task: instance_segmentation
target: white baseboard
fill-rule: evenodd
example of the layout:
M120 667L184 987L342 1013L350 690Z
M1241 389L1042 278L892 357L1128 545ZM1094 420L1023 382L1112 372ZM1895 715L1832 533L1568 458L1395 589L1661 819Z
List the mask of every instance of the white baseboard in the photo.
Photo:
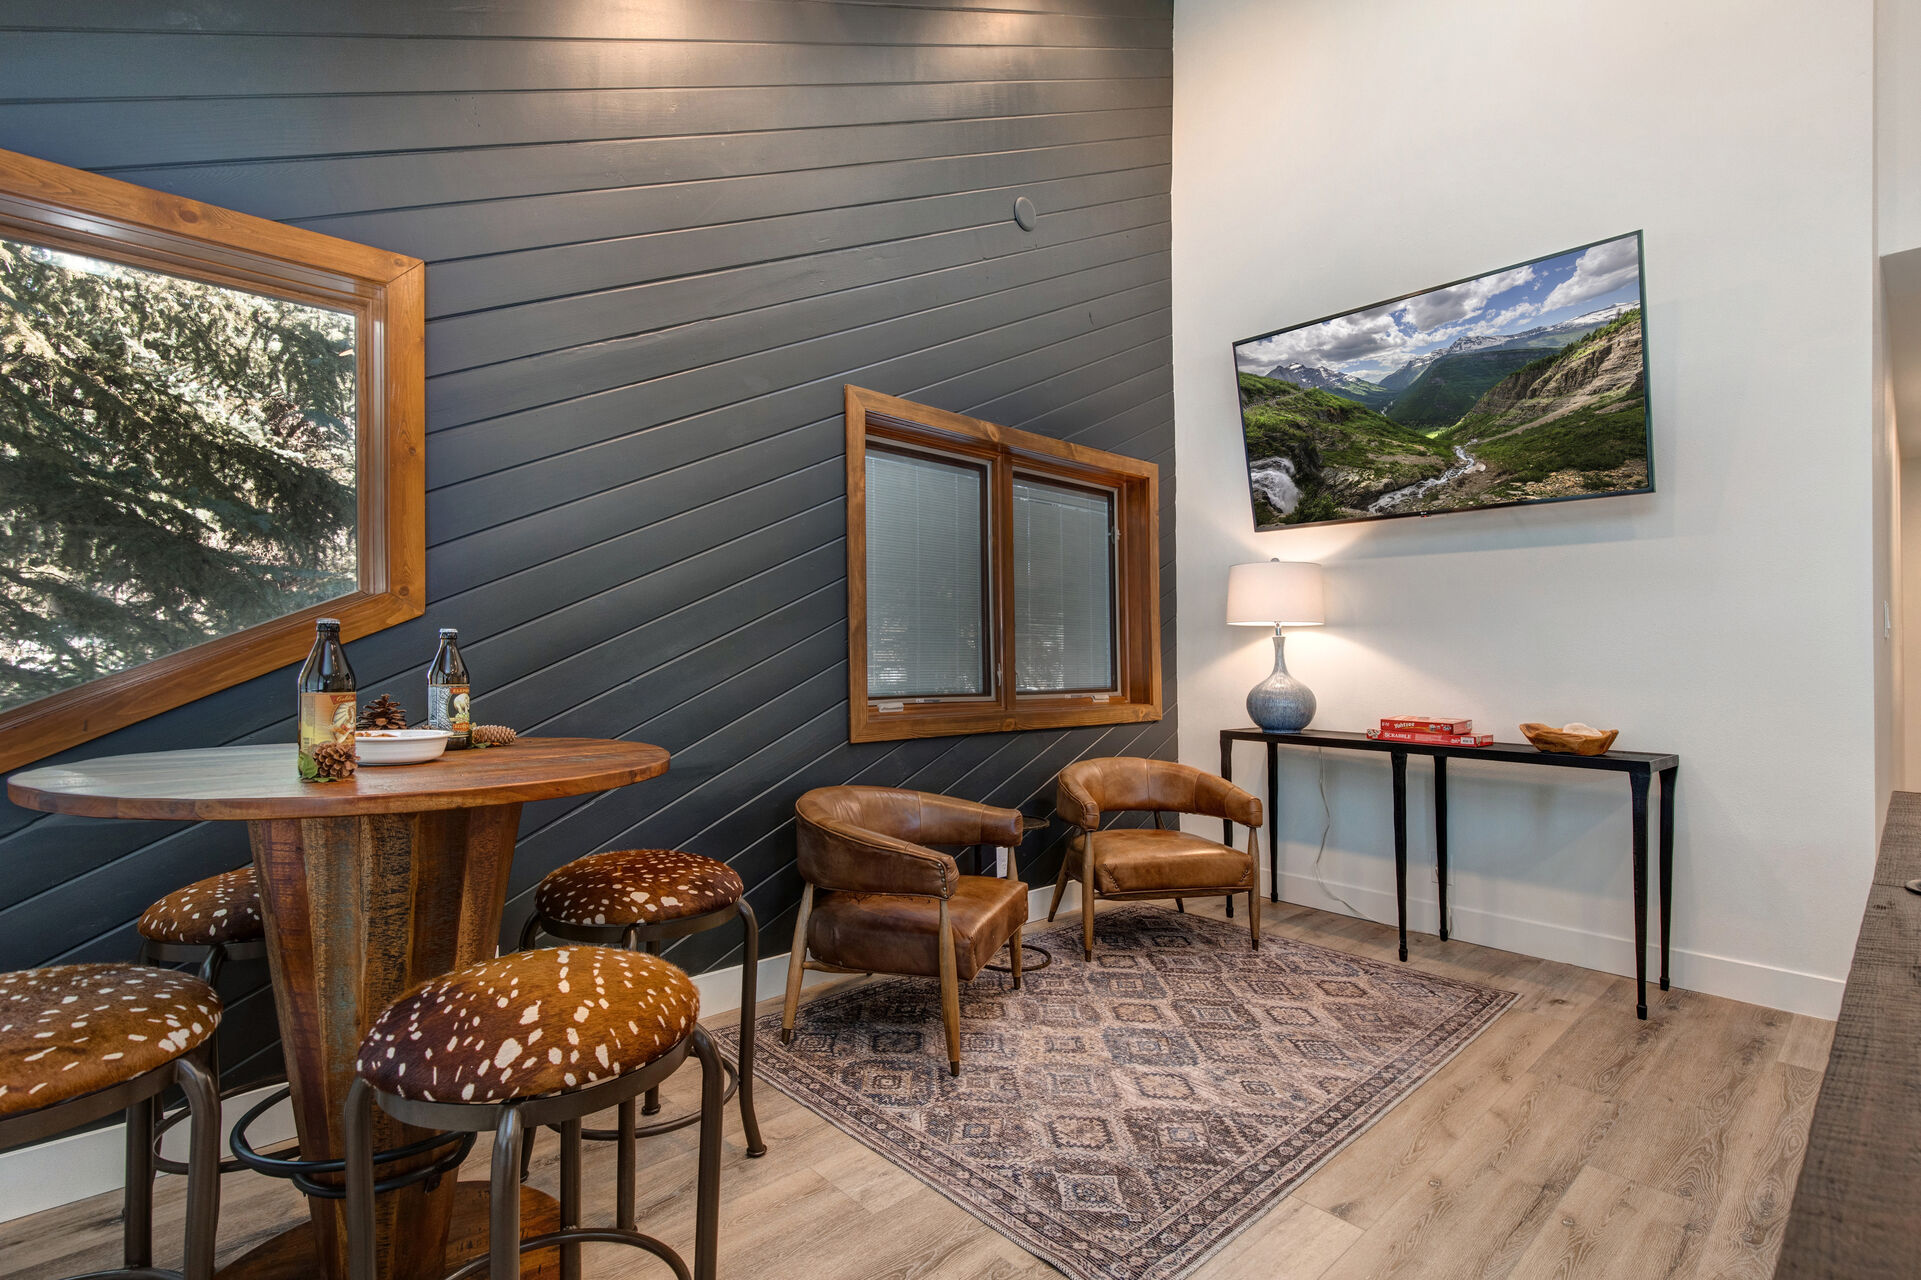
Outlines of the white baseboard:
M1844 980L1676 947L1671 950L1671 980L1677 987L1829 1020L1838 1016ZM1631 978L1634 973L1634 946L1631 938L1453 905L1451 938ZM1342 883L1323 885L1313 877L1283 870L1279 883L1284 901L1348 915L1347 909L1329 894L1330 888L1376 921L1392 925L1397 918L1394 893L1376 887ZM1418 897L1409 886L1410 953L1436 940L1432 932L1438 919L1438 902L1432 897ZM1658 960L1651 931L1649 969L1650 985L1658 976Z
M0 1154L0 1223L120 1188L123 1183L123 1127L111 1126ZM1843 981L1678 948L1673 951L1673 980L1677 986L1829 1019L1838 1011ZM1630 939L1457 907L1453 911L1454 935L1462 940L1631 977L1634 949ZM704 1019L732 1012L739 1008L741 966L734 965L695 975ZM1314 878L1283 871L1281 883L1283 899L1302 905L1343 912ZM1329 886L1379 921L1394 920L1393 894L1370 887L1337 883ZM761 1003L779 997L785 988L789 957L785 952L759 960L757 994ZM294 1134L290 1113L285 1104L262 1119L254 1134L257 1146L280 1142ZM1030 929L1044 924L1052 886L1031 889L1029 899ZM228 1101L224 1108L229 1124L268 1092L262 1090ZM1432 927L1438 904L1410 896L1410 917ZM1063 920L1079 909L1079 886L1070 882L1062 903ZM169 1155L183 1154L183 1126L169 1135ZM806 988L837 980L835 975L811 973L804 978ZM1431 934L1413 941L1416 948L1433 941Z
M124 1186L125 1126L118 1125L61 1136L33 1146L0 1152L0 1223L107 1192L118 1191ZM284 1101L257 1121L250 1135L256 1147L263 1150L295 1136L290 1106ZM222 1113L230 1131L231 1124L279 1086L269 1086L225 1100ZM168 1157L184 1160L187 1146L184 1121L168 1132L162 1150ZM222 1132L221 1155L227 1154L227 1132Z
M0 1223L107 1192L117 1192L124 1186L124 1126L115 1125L0 1153ZM740 1003L741 965L734 965L695 975L703 1019L737 1011ZM783 995L789 963L788 953L761 958L757 967L757 998L762 1003ZM295 1134L290 1108L284 1103L257 1122L251 1137L260 1149L287 1140ZM229 1125L272 1090L262 1089L226 1101L222 1110ZM1052 891L1051 886L1030 891L1030 920L1043 922ZM169 1132L166 1153L175 1158L185 1158L185 1124ZM811 972L804 977L804 988L835 981L836 975ZM1078 889L1070 885L1062 908L1078 907Z

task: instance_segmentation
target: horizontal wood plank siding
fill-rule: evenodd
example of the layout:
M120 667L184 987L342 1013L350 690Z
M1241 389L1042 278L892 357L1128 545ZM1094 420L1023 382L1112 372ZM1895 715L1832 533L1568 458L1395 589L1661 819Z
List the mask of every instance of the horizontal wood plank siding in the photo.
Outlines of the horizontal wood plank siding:
M541 874L596 848L672 844L726 859L741 871L765 927L764 953L786 947L799 894L792 845L792 800L809 787L863 781L944 791L1051 815L1053 774L1087 754L1173 754L1173 441L1169 331L1170 0L617 0L580 7L529 0L372 6L341 0L286 7L215 0L0 0L0 146L424 258L428 265L429 612L349 647L363 691L392 693L418 715L436 626L460 627L483 719L533 734L623 736L666 745L675 761L665 778L612 794L528 805L512 881L511 927ZM847 738L841 387L847 381L1160 464L1166 719L1154 724L850 746ZM242 826L72 820L0 806L0 968L132 955L135 917L153 897L247 859ZM89 744L70 758L288 738L292 672L283 670ZM239 967L228 981L227 1061L245 1076L274 1066L274 1030L263 974ZM1031 882L1052 879L1066 832L1057 823L1025 844L1020 865ZM670 954L693 969L739 961L726 931L680 943ZM1032 234L1010 217L1020 195L1042 213Z

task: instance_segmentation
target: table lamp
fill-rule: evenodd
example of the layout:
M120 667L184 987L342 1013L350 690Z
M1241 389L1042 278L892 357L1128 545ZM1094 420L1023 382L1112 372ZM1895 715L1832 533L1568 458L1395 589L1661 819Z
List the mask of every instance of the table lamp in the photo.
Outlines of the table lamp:
M1254 724L1269 732L1294 732L1306 728L1316 712L1315 694L1288 672L1284 657L1284 626L1323 625L1325 620L1322 565L1311 562L1284 562L1277 560L1231 566L1228 584L1226 620L1229 625L1272 626L1275 660L1272 673L1249 692L1246 705Z

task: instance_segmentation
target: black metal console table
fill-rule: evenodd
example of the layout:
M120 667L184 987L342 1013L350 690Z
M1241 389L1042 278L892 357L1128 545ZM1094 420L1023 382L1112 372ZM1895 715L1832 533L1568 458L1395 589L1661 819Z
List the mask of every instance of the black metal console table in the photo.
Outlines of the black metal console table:
M1390 756L1394 815L1397 902L1401 960L1407 960L1407 821L1406 768L1409 755L1433 758L1436 850L1439 877L1440 939L1447 940L1447 824L1446 763L1451 757L1628 774L1632 805L1632 848L1635 912L1634 925L1639 1018L1647 1017L1646 990L1649 789L1653 776L1659 774L1659 886L1660 989L1669 990L1669 943L1671 912L1674 796L1679 760L1675 754L1618 752L1589 756L1543 752L1528 743L1496 743L1486 747L1456 747L1374 740L1362 733L1321 731L1269 732L1254 727L1221 731L1221 775L1230 780L1234 742L1265 743L1269 802L1267 815L1271 898L1278 903L1278 810L1272 800L1278 790L1278 748L1292 746L1379 752ZM1224 842L1233 845L1232 823L1224 823Z

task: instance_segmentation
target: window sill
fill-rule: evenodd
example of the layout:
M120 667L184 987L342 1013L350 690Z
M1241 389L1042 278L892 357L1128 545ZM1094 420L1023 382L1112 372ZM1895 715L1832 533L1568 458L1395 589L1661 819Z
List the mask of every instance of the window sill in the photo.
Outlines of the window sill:
M1154 722L1162 718L1160 704L1116 701L1097 703L1082 699L1058 701L1027 701L1011 712L998 705L911 707L885 712L856 704L850 725L850 742L875 742L971 734Z

